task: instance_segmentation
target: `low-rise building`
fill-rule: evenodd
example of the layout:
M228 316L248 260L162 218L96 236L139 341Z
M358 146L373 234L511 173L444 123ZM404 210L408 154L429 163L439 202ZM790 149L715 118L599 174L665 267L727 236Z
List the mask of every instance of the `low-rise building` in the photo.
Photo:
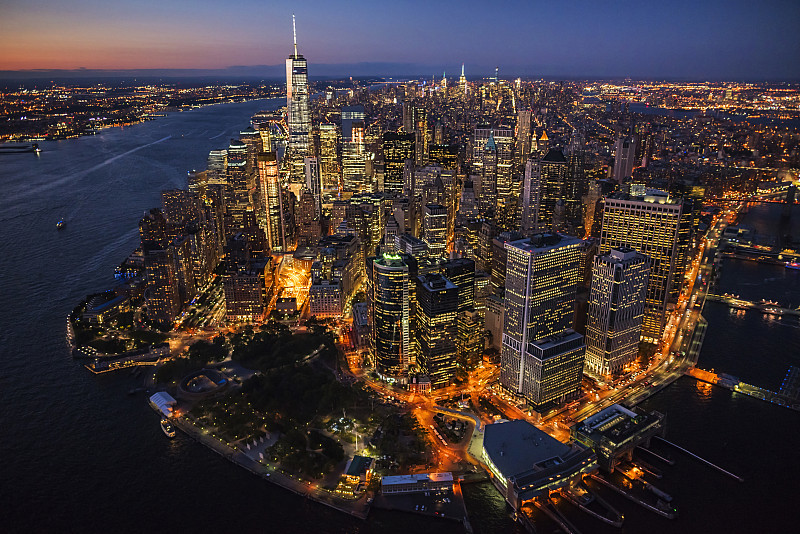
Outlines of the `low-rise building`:
M387 495L431 491L447 490L452 489L453 483L453 477L451 472L444 472L440 473L424 473L404 475L388 476L383 477L381 483L382 494Z
M372 469L374 465L374 458L356 455L352 459L347 462L343 476L352 484L368 484L371 478L372 473Z
M370 332L371 330L369 322L369 305L366 301L365 302L357 303L353 306L353 332L355 344L359 347L368 347L370 343Z
M572 426L570 433L572 439L594 450L597 455L600 467L607 472L613 472L617 464L624 459L630 460L634 448L640 445L649 445L652 436L664 436L664 415L658 412L652 412L648 414L638 414L615 403L594 415Z
M553 490L568 486L580 480L583 474L597 469L597 459L593 450L579 443L564 444L524 420L512 420L486 425L483 439L482 460L489 472L495 485L514 509L518 509L524 501L545 497Z

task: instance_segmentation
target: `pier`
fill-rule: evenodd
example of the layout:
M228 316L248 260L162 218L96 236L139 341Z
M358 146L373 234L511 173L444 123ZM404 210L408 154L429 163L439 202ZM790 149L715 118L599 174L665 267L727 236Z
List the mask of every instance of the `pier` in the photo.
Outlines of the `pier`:
M615 492L642 506L647 509L669 519L674 519L677 515L677 511L673 507L672 511L664 510L645 502L629 492L613 484L600 476L593 473L588 475L591 479L605 486Z
M800 400L794 397L789 396L742 382L738 378L724 373L718 374L712 371L708 371L695 367L691 367L686 370L685 374L699 380L710 384L715 385L765 401L797 411L800 411Z
M672 446L677 449L702 462L717 470L726 475L740 482L744 482L744 479L714 464L709 461L704 459L680 446L669 441L659 436L655 437L667 444Z
M671 466L675 464L675 462L676 461L665 458L649 449L645 448L646 447L637 446L636 449L644 451L650 454L656 458L666 463Z
M755 302L739 298L733 295L717 295L709 293L706 298L712 301L722 302L735 309L750 309L760 311L767 314L782 316L783 315L797 316L800 317L800 309L785 308L780 306L776 302L772 302L763 300L759 302Z

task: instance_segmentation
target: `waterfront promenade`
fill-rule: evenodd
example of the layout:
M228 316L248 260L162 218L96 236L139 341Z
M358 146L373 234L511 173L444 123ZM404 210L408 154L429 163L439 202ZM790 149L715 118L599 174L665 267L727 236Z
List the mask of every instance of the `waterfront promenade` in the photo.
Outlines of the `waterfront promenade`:
M219 438L212 435L206 430L181 416L172 419L176 426L195 441L204 445L221 456L274 484L301 496L363 520L367 518L370 506L369 501L369 491L357 499L350 500L339 497L315 483L304 481L298 477L284 472L279 467L269 464L262 463L251 458L243 452L232 447Z

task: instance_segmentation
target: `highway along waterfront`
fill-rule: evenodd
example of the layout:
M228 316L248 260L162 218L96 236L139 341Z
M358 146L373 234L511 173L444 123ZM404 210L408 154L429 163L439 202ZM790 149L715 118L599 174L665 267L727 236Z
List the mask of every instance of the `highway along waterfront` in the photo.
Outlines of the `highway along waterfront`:
M0 258L0 330L2 418L5 484L0 485L2 531L225 532L462 532L461 525L398 512L373 510L365 523L277 487L228 461L179 432L174 440L166 439L143 393L126 395L142 383L125 371L95 375L71 358L64 340L65 316L82 297L113 285L113 270L138 244L137 224L144 211L159 204L161 189L183 187L187 170L204 168L209 149L224 148L258 110L278 108L280 99L209 106L78 139L40 143L42 153L6 156L0 165L4 194L0 199ZM667 439L743 477L741 484L675 451L666 450L677 463L665 469L658 486L676 497L681 512L677 520L666 520L615 495L602 495L626 516L622 531L577 512L568 518L585 533L626 532L788 532L797 529L784 495L794 495L799 469L793 459L800 426L800 414L684 376L640 406L667 414ZM789 365L800 365L800 327L796 318L769 319L757 312L733 313L723 303L707 302L703 314L709 324L698 366L738 375L745 382L776 390ZM757 301L763 298L797 306L800 302L800 273L777 266L726 259L719 290ZM502 498L488 482L463 485L466 505L474 532L520 532ZM54 226L62 217L67 225L59 232Z

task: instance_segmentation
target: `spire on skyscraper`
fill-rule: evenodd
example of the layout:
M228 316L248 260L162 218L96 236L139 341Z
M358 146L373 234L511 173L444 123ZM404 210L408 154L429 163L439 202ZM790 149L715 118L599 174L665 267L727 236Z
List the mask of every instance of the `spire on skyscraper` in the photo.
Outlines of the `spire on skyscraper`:
M292 17L293 23L293 35L294 53L295 58L298 54L297 46L296 31L296 27L295 16L293 13Z
M464 63L462 63L461 73L461 77L464 77L465 76L464 71Z

